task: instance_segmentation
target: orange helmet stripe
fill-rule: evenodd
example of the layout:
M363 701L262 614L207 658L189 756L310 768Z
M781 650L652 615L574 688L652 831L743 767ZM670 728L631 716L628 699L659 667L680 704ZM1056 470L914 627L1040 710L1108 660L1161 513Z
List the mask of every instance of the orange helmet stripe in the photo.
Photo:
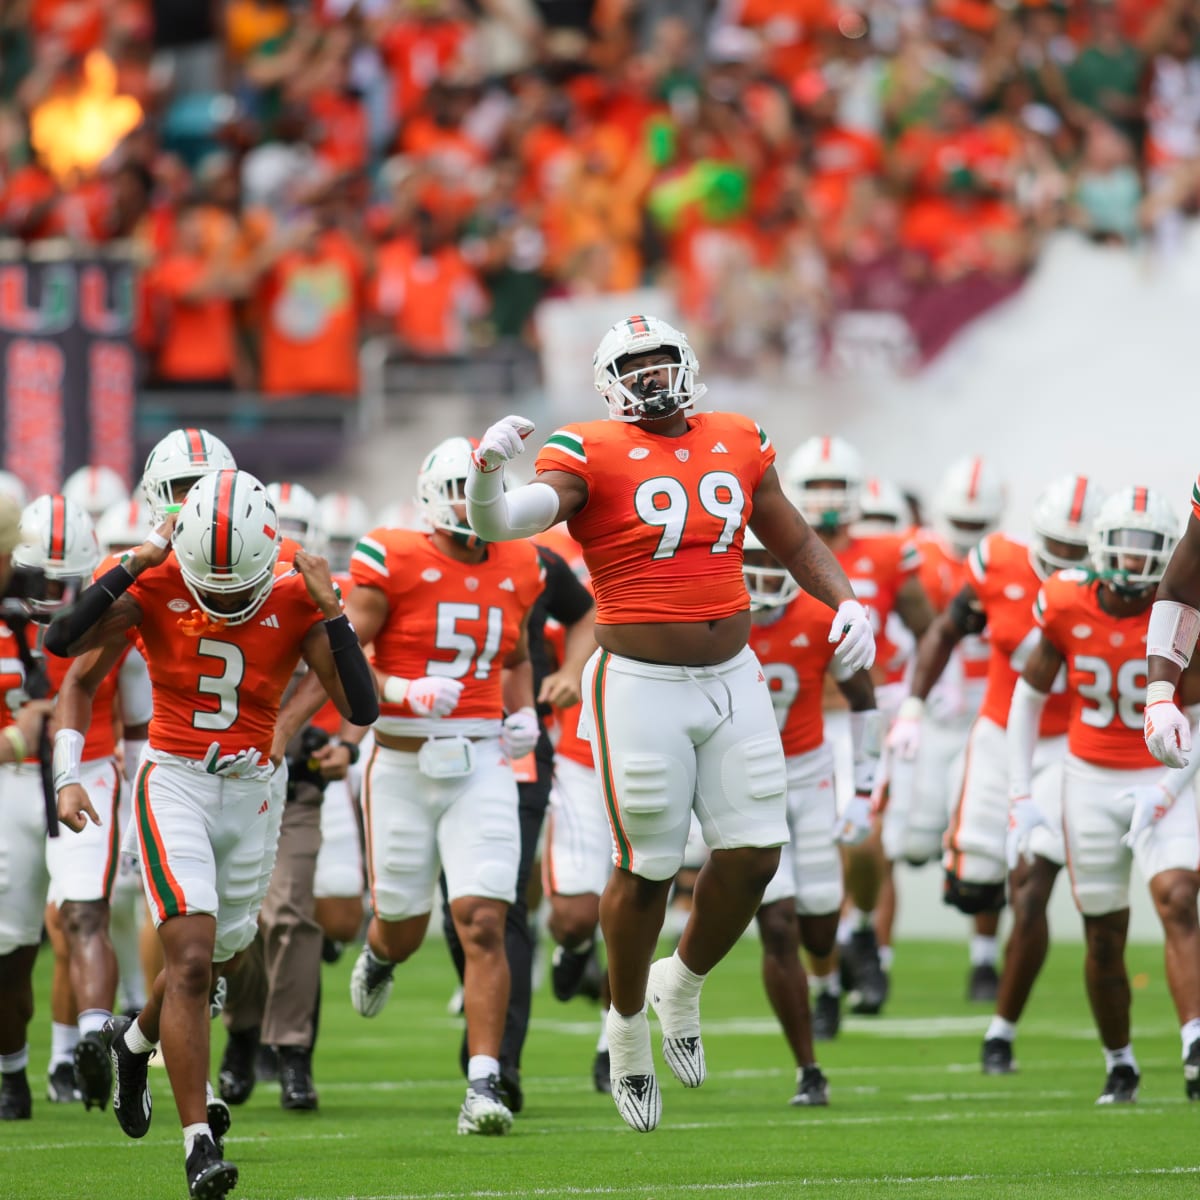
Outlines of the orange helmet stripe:
M1076 478L1075 488L1068 520L1073 524L1078 523L1081 518L1089 484L1087 477L1080 476Z
M971 472L968 484L968 495L969 499L973 500L977 498L983 466L983 460L980 458L975 458L972 462Z
M65 497L60 494L54 494L52 498L49 556L51 560L61 561L65 556Z
M201 432L197 429L188 428L183 431L187 438L190 461L194 464L203 464L207 462L207 453Z
M1144 487L1136 487L1134 490L1134 512L1145 512L1147 509L1147 489Z
M238 472L231 470L220 471L215 497L212 524L211 565L214 571L229 572L232 566L233 532L232 510Z

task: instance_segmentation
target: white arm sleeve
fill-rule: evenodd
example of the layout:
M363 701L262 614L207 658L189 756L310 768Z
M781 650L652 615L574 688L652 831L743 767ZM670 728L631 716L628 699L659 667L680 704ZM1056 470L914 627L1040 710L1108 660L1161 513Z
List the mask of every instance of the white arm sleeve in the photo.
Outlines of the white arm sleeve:
M1007 746L1010 797L1029 797L1032 793L1033 762L1041 713L1048 696L1032 687L1023 679L1018 679L1013 695L1007 723Z
M126 726L136 726L148 723L153 713L152 687L146 662L136 649L131 649L125 657L119 668L118 681L122 718Z
M530 537L545 530L558 521L559 495L548 483L535 482L508 491L503 490L503 470L481 472L472 465L468 473L465 490L468 524L485 541L498 542Z

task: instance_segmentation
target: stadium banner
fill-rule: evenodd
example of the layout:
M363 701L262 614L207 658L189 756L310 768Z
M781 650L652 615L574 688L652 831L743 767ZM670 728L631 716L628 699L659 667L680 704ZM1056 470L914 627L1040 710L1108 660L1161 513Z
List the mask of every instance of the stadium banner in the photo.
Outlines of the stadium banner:
M112 467L128 485L134 470L137 365L134 341L136 261L128 249L84 250L58 241L27 246L6 242L0 245L0 441L3 467L19 476L33 495L56 490L71 471L87 463Z

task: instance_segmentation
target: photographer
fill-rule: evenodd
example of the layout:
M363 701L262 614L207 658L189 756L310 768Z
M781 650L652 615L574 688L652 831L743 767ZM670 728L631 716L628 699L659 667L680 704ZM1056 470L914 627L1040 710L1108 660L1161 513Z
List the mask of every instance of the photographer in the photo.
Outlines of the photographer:
M26 700L25 672L14 634L0 622L0 825L3 829L11 868L0 887L0 1120L30 1119L32 1104L26 1069L28 1060L27 1027L33 1012L32 972L41 938L43 912L49 882L44 851L46 826L39 771L33 770L34 787L27 786L29 769L23 766L31 748L39 744L44 722L52 707L48 702ZM0 592L7 600L12 582L12 553L19 541L20 511L13 499L0 495Z

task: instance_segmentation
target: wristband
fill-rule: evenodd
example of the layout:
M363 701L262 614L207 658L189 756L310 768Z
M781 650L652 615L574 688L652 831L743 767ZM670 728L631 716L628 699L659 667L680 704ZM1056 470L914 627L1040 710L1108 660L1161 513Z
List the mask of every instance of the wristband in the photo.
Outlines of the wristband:
M155 547L160 550L167 550L170 544L169 541L165 538L156 530L149 533L145 540L146 543Z
M896 719L918 721L922 719L925 708L925 701L921 698L910 694L900 705L896 714Z
M349 765L353 766L357 764L360 758L361 750L358 743L349 742L338 739L335 744L347 750L349 754Z
M357 648L359 644L356 632L348 617L344 612L333 618L327 618L324 622L331 650L335 654L348 649Z
M80 770L85 739L83 734L75 729L62 728L55 735L53 753L53 780L56 793L67 785L80 783Z
M1174 703L1175 695L1175 685L1165 680L1156 680L1148 684L1146 691L1146 707L1156 703L1167 702Z
M388 676L383 684L382 694L383 700L388 703L395 704L403 703L407 695L410 684L410 680L397 676Z
M1200 611L1189 605L1167 600L1158 600L1153 603L1147 632L1146 645L1147 657L1162 657L1183 668L1188 666L1200 632Z
M28 748L24 736L19 727L14 724L4 728L2 732L11 744L14 755L14 762L19 763L23 762L27 756Z

